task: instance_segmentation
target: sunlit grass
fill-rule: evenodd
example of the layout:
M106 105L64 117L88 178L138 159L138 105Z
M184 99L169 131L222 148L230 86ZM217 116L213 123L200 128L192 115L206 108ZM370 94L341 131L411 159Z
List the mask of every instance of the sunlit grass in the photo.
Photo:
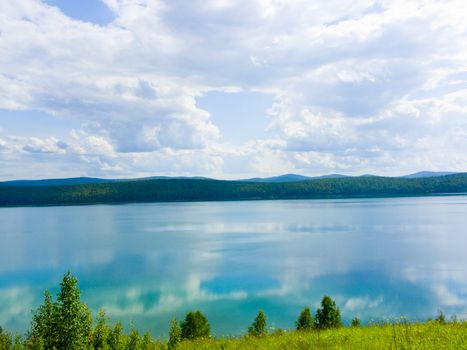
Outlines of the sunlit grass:
M316 349L426 349L467 349L467 322L458 322L443 324L431 322L412 324L404 322L400 322L396 324L378 325L362 327L352 327L319 331L303 332L290 331L270 335L260 338L247 337L227 339L216 339L189 341L185 341L179 344L179 349L183 350L194 349Z

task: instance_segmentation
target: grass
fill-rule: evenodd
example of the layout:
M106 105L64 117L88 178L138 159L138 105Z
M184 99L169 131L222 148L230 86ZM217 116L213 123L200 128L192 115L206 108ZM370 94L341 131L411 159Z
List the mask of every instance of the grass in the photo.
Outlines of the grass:
M399 349L408 350L415 349L458 350L467 349L467 322L449 322L444 324L432 321L421 323L408 323L403 320L395 324L374 325L361 327L351 327L323 330L315 330L307 332L291 331L276 331L272 334L259 337L250 336L226 338L215 338L191 340L186 340L179 343L175 350L184 350L239 349L243 350L264 349L299 350L299 349L322 350L353 349L357 350L374 349ZM127 339L122 349L157 350L167 350L167 343L160 340L151 340L145 346L141 341L137 347L128 347ZM16 343L13 336L0 337L0 350L21 349L29 349L29 347L23 347L21 337L17 336Z
M456 350L467 349L467 322L454 322L446 324L440 324L435 322L413 323L401 322L397 324L377 325L361 327L352 327L319 331L303 332L290 331L273 334L259 338L248 337L225 339L207 339L191 341L184 341L179 344L178 350L203 349L282 349L286 350L301 349L353 349L357 350L370 349L451 349Z

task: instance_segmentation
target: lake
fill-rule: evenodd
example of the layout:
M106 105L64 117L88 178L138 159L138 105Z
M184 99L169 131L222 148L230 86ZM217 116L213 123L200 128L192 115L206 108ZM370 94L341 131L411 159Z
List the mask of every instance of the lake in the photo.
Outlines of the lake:
M49 289L55 294L63 274L69 269L78 278L83 298L95 315L98 309L104 308L112 321L121 320L128 329L132 323L142 332L149 330L156 336L167 336L169 319L175 316L180 320L190 310L199 309L206 314L216 335L243 334L260 308L266 312L269 325L278 328L292 328L301 309L307 305L315 309L325 293L336 299L346 323L356 316L367 322L406 316L411 320L433 317L441 310L449 316L467 318L467 196L441 196L436 197L278 201L169 203L51 207L0 208L0 324L5 328L23 333L28 328L32 310L42 302L44 289Z

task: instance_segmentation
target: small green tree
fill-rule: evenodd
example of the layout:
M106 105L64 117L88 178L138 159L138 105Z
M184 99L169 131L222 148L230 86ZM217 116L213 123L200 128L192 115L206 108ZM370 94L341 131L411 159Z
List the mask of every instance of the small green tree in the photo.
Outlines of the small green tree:
M439 312L436 318L435 317L435 322L441 324L445 324L447 323L446 318L443 312L441 311L439 311Z
M0 327L0 349L3 350L20 350L24 349L25 344L22 337L19 335L12 336L9 332L5 332L1 326Z
M168 346L168 350L175 350L180 342L182 338L182 332L180 327L176 319L177 318L175 318L171 320L169 334Z
M54 321L57 332L58 340L56 348L60 349L75 350L79 350L88 348L90 344L90 338L92 326L92 322L90 312L88 308L80 299L80 291L75 277L69 272L66 273L60 285L61 289L57 297L57 316Z
M266 325L266 317L263 311L261 310L260 310L257 315L255 319L251 325L248 329L248 334L252 336L259 337L263 336L267 334Z
M141 344L142 346L141 338L140 338L138 330L137 330L134 328L132 328L129 335L128 342L126 346L126 350L141 350Z
M35 338L30 338L26 339L25 346L26 349L31 350L42 350L46 349L44 345L44 342L42 338L40 337L33 337ZM0 349L4 349L1 347L0 345ZM1 341L0 343L1 345Z
M206 317L199 311L190 312L186 315L185 319L181 324L181 333L182 339L187 339L206 338L210 337L210 326L208 321Z
M20 350L24 349L24 343L22 337L20 335L16 335L14 338L12 350Z
M359 327L361 326L361 322L359 318L356 317L352 319L351 323L351 327Z
M109 349L108 338L110 333L110 329L107 323L107 318L103 309L99 311L99 312L96 326L94 330L92 340L94 350L105 350Z
M315 326L315 322L312 315L309 307L305 307L301 312L296 323L296 329L299 331L307 331L311 330L316 327Z
M3 329L0 325L0 349L4 349L7 350L12 349L13 345L13 342L11 334L3 330Z
M108 337L107 341L110 349L113 350L124 350L126 345L125 338L123 334L123 328L121 322L117 322L114 326Z
M33 313L31 324L31 328L27 336L27 342L28 346L34 349L51 349L57 346L58 336L56 326L56 322L58 322L57 309L57 304L52 302L52 298L49 291L45 291L43 304Z
M328 296L324 296L321 302L321 308L317 309L316 320L317 328L322 329L333 328L337 328L342 326L341 316L340 315L340 311L335 302Z
M156 349L154 342L151 335L149 331L148 331L146 332L145 332L142 338L141 345L141 349L144 350L151 350Z

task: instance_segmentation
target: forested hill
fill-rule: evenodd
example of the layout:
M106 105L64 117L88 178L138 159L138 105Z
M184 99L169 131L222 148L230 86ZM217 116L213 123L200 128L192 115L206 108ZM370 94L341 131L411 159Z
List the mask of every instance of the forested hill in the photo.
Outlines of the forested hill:
M0 206L61 205L105 203L195 201L278 199L348 198L355 197L410 196L441 194L467 193L467 173L425 178L398 178L369 176L359 177L328 178L282 183L270 183L214 180L206 179L158 179L57 186L12 186L0 187Z

